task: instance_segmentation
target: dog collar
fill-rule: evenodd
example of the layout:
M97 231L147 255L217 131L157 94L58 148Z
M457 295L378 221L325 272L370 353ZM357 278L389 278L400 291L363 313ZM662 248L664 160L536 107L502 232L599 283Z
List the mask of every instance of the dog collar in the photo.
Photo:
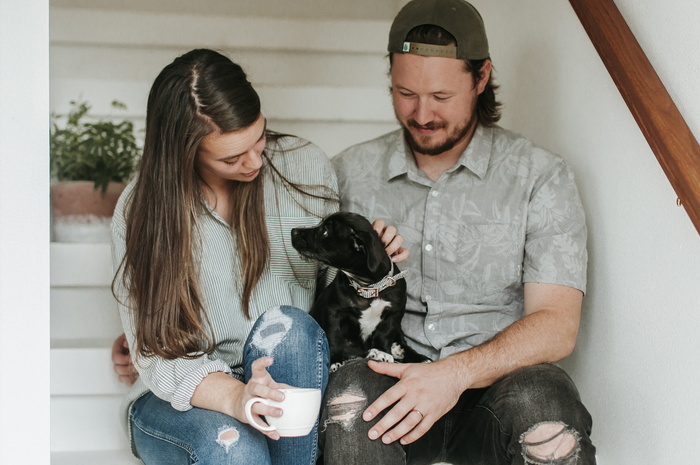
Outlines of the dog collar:
M392 267L388 275L378 282L367 286L363 286L352 278L355 278L348 273L344 272L348 278L351 286L356 289L359 296L369 299L378 297L380 292L395 285L398 280L404 278L406 270L402 271L395 275L393 274L394 270L394 266L392 261Z

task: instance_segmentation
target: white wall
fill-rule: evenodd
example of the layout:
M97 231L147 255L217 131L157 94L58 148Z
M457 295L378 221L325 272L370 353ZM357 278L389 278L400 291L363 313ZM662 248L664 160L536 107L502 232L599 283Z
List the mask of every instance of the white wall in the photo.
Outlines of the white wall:
M693 438L700 429L700 408L693 395L700 391L700 338L694 336L700 326L700 240L633 119L568 2L557 0L472 0L485 18L505 110L504 125L563 155L574 166L589 221L589 286L577 352L564 363L575 379L594 417L594 436L601 465L619 465L696 463ZM332 4L342 12L319 14L312 0L300 1L295 18L280 18L278 10L247 11L245 20L238 20L233 9L225 16L221 2L210 0L215 17L183 11L167 14L111 12L107 24L99 21L99 10L66 9L94 5L118 9L121 2L86 2L63 0L52 5L52 108L59 109L80 90L102 110L112 97L126 100L135 119L142 118L145 94L155 73L177 53L199 45L215 45L245 64L263 98L274 127L308 136L332 155L348 144L383 132L395 126L386 92L385 42L391 17L385 9L387 2L395 8L403 1L376 2L374 14L359 13L338 0ZM695 134L700 137L700 95L695 85L700 71L700 49L696 33L700 10L696 0L615 0ZM275 30L281 19L298 34L289 36ZM136 11L139 2L121 0ZM320 30L335 32L318 36Z
M695 438L700 426L700 406L695 397L700 390L700 339L696 335L700 322L700 238L684 211L676 205L676 196L568 2L552 0L504 1L472 0L484 17L492 44L492 54L506 107L503 124L524 134L540 144L562 154L574 166L589 221L589 286L577 351L566 363L594 417L594 436L601 465L616 465L696 463ZM696 136L700 137L700 94L697 90L697 77L700 72L700 47L697 40L697 24L700 19L700 4L685 0L615 0Z
M49 237L48 216L48 2L44 0L26 0L22 2L0 2L0 449L3 463L34 465L49 463L49 336Z

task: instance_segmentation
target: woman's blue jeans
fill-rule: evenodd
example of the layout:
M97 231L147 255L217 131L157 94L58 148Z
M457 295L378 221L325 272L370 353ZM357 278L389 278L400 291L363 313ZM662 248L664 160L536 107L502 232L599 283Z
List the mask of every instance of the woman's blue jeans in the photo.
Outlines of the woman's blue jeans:
M271 440L250 426L222 413L194 407L186 412L177 411L169 404L149 392L134 403L131 408L131 421L134 446L140 457L146 465L234 465L310 465L315 464L317 455L318 423L308 436L300 437L284 437L277 441ZM252 361L267 355L274 357L274 364L267 370L275 381L297 387L326 389L328 377L329 351L325 335L314 319L305 312L294 307L283 306L270 309L255 324L246 342L244 353L244 360L246 381L250 378ZM279 338L286 332L271 353L263 347L256 346L256 342L263 344L266 338Z

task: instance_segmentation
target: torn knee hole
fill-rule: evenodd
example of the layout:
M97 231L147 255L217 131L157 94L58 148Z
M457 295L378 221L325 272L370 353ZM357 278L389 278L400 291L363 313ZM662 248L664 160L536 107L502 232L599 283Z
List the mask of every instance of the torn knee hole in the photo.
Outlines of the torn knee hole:
M345 393L333 398L329 403L329 420L332 422L349 422L361 415L366 403L366 398L361 395L350 393Z
M522 453L526 464L550 464L565 465L575 463L580 449L578 432L565 424L556 422L547 422L535 425L522 435L520 439L523 449Z
M251 344L268 355L271 355L275 348L282 342L292 326L292 319L283 313L278 306L267 311L262 317L260 324L252 338Z
M228 452L231 446L237 442L240 436L238 431L235 428L227 426L220 429L218 433L216 442L220 445L225 448L226 452Z

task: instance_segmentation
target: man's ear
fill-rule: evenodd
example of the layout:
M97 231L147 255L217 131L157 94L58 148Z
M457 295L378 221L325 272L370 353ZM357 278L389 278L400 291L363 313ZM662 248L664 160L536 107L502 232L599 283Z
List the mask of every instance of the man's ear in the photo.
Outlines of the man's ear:
M481 69L481 77L477 83L476 82L477 94L479 95L484 92L485 88L489 81L491 75L492 67L492 63L490 59L486 59L483 63Z

